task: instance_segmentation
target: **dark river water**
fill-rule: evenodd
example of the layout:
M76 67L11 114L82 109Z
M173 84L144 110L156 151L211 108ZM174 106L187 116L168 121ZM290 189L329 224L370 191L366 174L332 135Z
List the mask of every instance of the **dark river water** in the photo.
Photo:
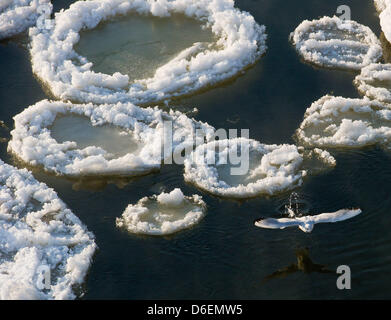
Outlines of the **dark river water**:
M72 181L34 170L34 176L56 190L61 198L95 235L99 247L85 283L85 294L80 299L360 299L391 298L391 231L391 169L391 156L378 147L362 149L333 151L338 164L335 168L324 173L306 178L302 186L294 190L307 204L311 212L329 212L348 207L360 207L364 212L354 219L334 224L316 225L312 233L306 234L298 229L270 230L256 228L253 224L255 218L277 215L290 196L290 192L271 197L262 197L242 202L219 199L200 191L183 181L183 166L167 165L158 173L131 180L104 180ZM302 120L305 110L314 101L328 93L348 97L360 97L352 82L356 73L315 68L302 62L288 40L289 33L303 20L334 14L340 4L350 5L353 19L369 27L380 37L379 20L371 0L294 0L237 0L236 5L254 16L258 23L266 25L268 50L258 63L241 76L218 87L174 102L171 106L183 110L198 107L197 119L207 122L217 128L250 128L250 137L265 143L294 143L292 137ZM185 194L200 193L208 206L207 215L197 226L169 237L144 237L132 235L115 227L115 222L129 203L135 203L142 197L180 186ZM0 43L0 118L10 128L14 127L12 117L28 106L48 97L38 81L32 75L26 35ZM299 272L265 280L267 276L296 262L296 251L307 247L312 263L321 264L334 271L341 265L349 265L352 273L352 290L338 290L336 286L337 273ZM0 158L9 163L22 167L6 151L7 143L0 143ZM54 0L55 11L68 7L72 0ZM1 135L6 138L10 135L2 128ZM137 28L131 28L129 32L138 33ZM139 63L150 58L141 56Z

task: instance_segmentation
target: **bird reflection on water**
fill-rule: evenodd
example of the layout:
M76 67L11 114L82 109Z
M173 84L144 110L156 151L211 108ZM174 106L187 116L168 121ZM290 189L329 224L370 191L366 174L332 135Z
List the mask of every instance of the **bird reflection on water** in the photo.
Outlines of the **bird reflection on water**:
M294 263L284 268L280 269L273 273L265 277L262 283L264 283L271 279L280 278L284 278L289 275L300 271L306 274L309 274L314 272L321 273L331 273L335 274L335 271L330 270L324 265L314 263L311 259L309 255L309 248L298 248L296 252L297 263Z

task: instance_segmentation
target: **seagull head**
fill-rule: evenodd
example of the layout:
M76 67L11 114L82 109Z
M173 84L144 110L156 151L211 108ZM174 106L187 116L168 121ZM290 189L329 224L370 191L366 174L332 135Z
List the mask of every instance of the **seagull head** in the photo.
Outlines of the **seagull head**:
M266 218L262 217L260 218L259 218L255 220L254 221L254 225L258 227L262 227L261 226L260 222Z

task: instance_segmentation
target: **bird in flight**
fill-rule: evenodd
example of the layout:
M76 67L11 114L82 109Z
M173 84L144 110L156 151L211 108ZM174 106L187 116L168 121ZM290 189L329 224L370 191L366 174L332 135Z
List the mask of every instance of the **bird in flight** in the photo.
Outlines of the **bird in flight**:
M278 219L270 218L262 218L255 221L255 226L263 228L272 229L284 229L288 227L292 227L296 226L304 232L308 233L312 231L315 224L320 223L332 223L349 219L361 213L361 209L342 209L332 213L323 213L316 215L309 215L300 217L282 218Z

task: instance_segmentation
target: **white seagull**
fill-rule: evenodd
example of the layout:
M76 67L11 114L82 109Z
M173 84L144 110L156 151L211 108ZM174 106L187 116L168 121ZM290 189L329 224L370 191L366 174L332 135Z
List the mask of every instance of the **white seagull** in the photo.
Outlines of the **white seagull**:
M311 216L309 215L301 217L287 218L273 219L275 218L262 218L255 221L255 226L263 228L274 229L284 229L288 227L298 226L300 230L308 233L312 231L315 224L320 223L328 223L341 221L349 219L361 213L361 209L342 209L332 213L323 213L316 215Z

